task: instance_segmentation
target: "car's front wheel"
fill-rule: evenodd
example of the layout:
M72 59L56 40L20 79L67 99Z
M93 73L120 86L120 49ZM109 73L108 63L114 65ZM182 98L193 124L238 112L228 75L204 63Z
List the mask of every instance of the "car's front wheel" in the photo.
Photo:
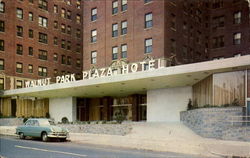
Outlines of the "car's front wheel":
M22 133L19 133L19 138L21 139L25 139L24 133L20 132Z
M46 132L43 132L42 135L42 141L47 142L49 139Z

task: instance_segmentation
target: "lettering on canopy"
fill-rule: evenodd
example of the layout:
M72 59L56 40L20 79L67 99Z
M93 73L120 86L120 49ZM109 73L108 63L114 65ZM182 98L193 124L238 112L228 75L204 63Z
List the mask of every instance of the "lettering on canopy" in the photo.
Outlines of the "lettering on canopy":
M124 74L133 73L140 71L148 71L161 68L165 67L161 65L162 61L162 59L157 59L159 60L153 60L145 61L137 63L128 64L122 65L120 71L121 69L120 74ZM117 75L117 72L115 71L113 71L112 67L110 67L106 68L94 69L87 71L83 71L83 79L90 79L102 77L106 77L110 76Z
M37 87L49 85L51 84L51 78L44 78L46 79L41 79L37 80L27 81L25 82L25 86L26 88L31 87ZM56 79L56 83L66 83L76 81L75 76L75 74L69 74L71 75L57 76Z

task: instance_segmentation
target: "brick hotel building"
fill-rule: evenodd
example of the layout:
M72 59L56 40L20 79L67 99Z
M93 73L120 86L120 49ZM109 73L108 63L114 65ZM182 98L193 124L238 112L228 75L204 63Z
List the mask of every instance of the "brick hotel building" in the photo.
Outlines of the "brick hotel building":
M1 101L1 114L9 116L44 116L48 113L57 120L61 120L61 113L71 120L111 120L117 111L122 110L128 120L138 121L143 120L168 120L162 116L169 112L162 110L165 114L154 116L158 111L155 104L159 102L155 96L159 96L158 100L164 100L163 94L178 93L182 91L187 92L180 97L182 102L174 103L182 106L172 110L177 113L185 107L188 99L192 98L200 106L207 104L226 104L220 97L216 98L216 93L214 89L216 81L228 75L233 81L237 80L237 91L228 101L238 98L242 106L246 106L250 91L246 81L249 80L249 64L242 66L232 66L232 70L239 70L230 74L227 68L212 68L219 62L214 60L228 58L227 62L249 58L250 50L250 24L249 3L245 0L164 0L97 0L93 1L77 0L16 0L12 1L2 0L0 4L0 65L1 70L0 83L2 88L7 90ZM50 77L54 80L55 76L74 73L79 80L83 71L111 67L114 74L120 74L123 65L143 62L138 69L143 70L149 70L149 60L162 61L156 64L172 69L185 70L183 80L166 76L160 79L153 76L135 80L130 83L130 79L122 82L112 78L105 83L98 79L94 79L95 84L91 83L84 86L79 83L88 84L83 80L78 81L79 86L69 89L56 85L50 89L35 89L38 87L23 89L14 90L24 87L24 81L29 80ZM188 74L188 67L191 63L210 61L211 69L205 71L206 65L202 66L205 70L200 74ZM142 78L152 71L143 71ZM232 93L224 87L223 93ZM167 119L177 120L176 116ZM133 78L133 74L128 74L129 78ZM113 84L113 80L117 81L117 85ZM68 114L64 114L67 111L72 111ZM171 106L164 103L165 107ZM240 75L239 84L237 79Z

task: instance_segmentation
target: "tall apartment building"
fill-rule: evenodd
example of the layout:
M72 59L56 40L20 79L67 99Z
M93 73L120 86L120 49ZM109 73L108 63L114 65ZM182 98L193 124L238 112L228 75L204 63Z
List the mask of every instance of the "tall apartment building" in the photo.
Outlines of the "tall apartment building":
M207 1L199 0L193 1L177 0L168 0L164 1L152 0L142 0L136 1L118 0L108 1L84 1L84 42L86 45L84 48L84 60L83 68L86 70L97 67L104 67L109 66L121 61L128 62L139 62L151 58L164 58L168 61L172 61L168 65L183 64L190 63L226 57L232 57L236 55L242 55L249 54L249 27L249 6L247 0L211 0Z
M0 85L1 89L12 89L24 87L24 82L28 80L50 77L52 82L55 76L70 73L75 73L79 79L82 68L82 9L83 11L81 0L10 0L2 0L0 3L0 67Z
M242 55L250 54L250 22L249 1L245 0L221 0L210 3L209 8L209 59L217 59L230 57Z

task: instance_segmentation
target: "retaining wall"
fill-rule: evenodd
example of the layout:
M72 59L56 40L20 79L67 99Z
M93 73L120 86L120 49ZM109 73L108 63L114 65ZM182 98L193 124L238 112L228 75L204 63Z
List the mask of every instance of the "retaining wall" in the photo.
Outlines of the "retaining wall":
M250 125L246 125L241 123L237 123L237 122L232 123L232 116L242 116L243 114L243 108L241 107L229 107L227 108L204 108L186 111L181 112L180 117L181 115L181 121L195 132L201 136L209 138L214 138L228 140L233 140L250 141Z

